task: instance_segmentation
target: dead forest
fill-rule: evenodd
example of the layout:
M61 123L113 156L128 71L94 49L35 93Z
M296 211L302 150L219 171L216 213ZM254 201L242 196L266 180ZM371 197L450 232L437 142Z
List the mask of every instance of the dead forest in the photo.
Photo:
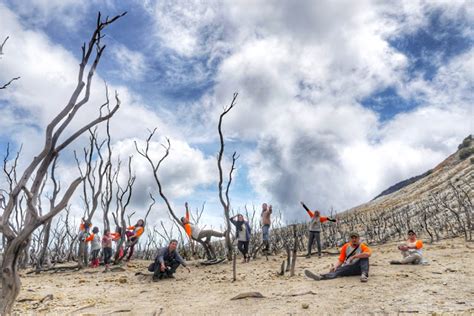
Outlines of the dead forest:
M306 249L308 228L305 212L301 208L301 222L287 222L284 209L274 210L271 227L270 253L262 253L260 205L232 206L231 191L232 178L239 156L235 152L230 157L231 167L226 171L222 164L225 145L222 130L223 119L236 104L237 94L233 96L231 103L222 110L217 130L221 140L218 150L216 180L218 186L223 220L222 230L228 232L223 242L213 242L211 251L206 245L188 239L170 200L166 195L166 184L160 178L159 172L162 162L167 159L172 143L167 139L163 146L163 156L156 161L148 152L156 130L152 131L146 139L136 145L137 155L122 160L113 158L112 145L114 140L109 127L120 106L120 99L117 91L111 99L105 85L105 102L97 106L97 117L75 131L70 124L77 113L89 100L92 79L105 50L102 40L104 29L123 17L125 13L111 18L98 15L96 27L88 43L83 45L77 85L66 105L45 129L45 145L29 164L21 164L22 148L14 151L8 146L2 162L2 170L7 186L0 188L0 222L2 265L2 314L9 314L21 287L18 271L23 269L29 273L45 273L57 269L82 270L88 266L88 246L80 236L79 228L82 218L103 230L117 231L122 235L116 245L117 249L126 243L125 228L143 217L130 210L130 202L135 192L136 175L132 167L132 159L141 159L149 165L149 170L154 176L159 196L149 195L148 209L144 210L145 232L135 250L134 259L153 260L157 250L173 239L178 239L183 257L189 261L215 257L231 259L236 257L235 236L228 218L242 212L252 228L249 250L252 258L284 253L288 256L287 269L290 265L290 259ZM467 241L473 241L474 219L474 177L473 164L468 157L460 158L458 153L453 164L466 166L437 183L436 174L432 175L432 188L413 198L399 203L381 203L374 206L344 212L328 211L323 214L336 218L337 222L323 225L322 236L323 248L327 249L342 246L350 231L357 231L368 244L380 244L393 240L403 239L408 229L415 229L426 242L433 243L443 239L461 236ZM57 169L63 153L78 137L87 138L88 144L83 150L73 152L77 167L77 178L68 184L61 181ZM206 211L206 204L190 206L191 221L199 226ZM154 209L158 200L166 205L169 218L155 218ZM73 196L79 197L83 213L78 217L70 202ZM124 258L115 253L114 264L120 265ZM14 78L0 89L7 89L20 78ZM471 149L474 143L469 135L467 147ZM417 186L416 182L403 189L408 191ZM21 171L19 165L26 165Z

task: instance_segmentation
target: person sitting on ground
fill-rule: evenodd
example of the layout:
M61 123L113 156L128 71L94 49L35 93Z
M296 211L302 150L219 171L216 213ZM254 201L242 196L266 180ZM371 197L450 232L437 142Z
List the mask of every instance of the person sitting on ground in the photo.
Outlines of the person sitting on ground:
M190 220L190 216L188 208L188 204L187 202L185 203L186 209L186 216L181 218L181 221L189 238L190 238L201 241L203 241L204 238L206 243L210 242L211 237L216 237L221 238L225 236L225 233L223 233L216 231L210 229L204 230L199 229L196 225L191 223Z
M238 247L239 251L243 254L244 260L243 258L243 263L247 262L251 259L247 256L248 252L251 230L249 223L244 218L242 214L238 214L230 219L231 223L236 226L236 236L238 243Z
M100 262L99 255L101 247L101 240L99 234L99 229L98 227L94 227L92 231L92 234L84 241L88 242L91 241L91 262L90 267L94 268L98 267Z
M321 239L320 241L321 224L327 221L336 222L336 220L328 217L320 216L320 211L316 210L314 212L310 211L308 207L302 202L300 202L303 207L309 215L311 219L309 226L309 232L308 247L307 254L306 258L310 258L312 253L312 248L315 240L316 240L318 252L318 256L321 257Z
M269 232L270 234L271 219L272 209L272 205L268 206L267 203L263 203L262 206L261 220L262 230L262 238L264 247L263 250L265 252L269 252L270 250L270 237Z
M350 234L350 242L346 243L341 249L339 259L335 266L332 267L329 273L317 275L308 270L304 270L306 276L317 281L332 279L339 277L356 275L360 275L360 282L368 282L369 262L369 258L371 255L371 250L365 243L361 243L359 234L355 232Z
M186 268L190 273L190 270L183 258L179 254L177 250L178 241L174 239L170 241L169 246L160 248L155 259L154 263L150 265L148 269L150 272L154 272L153 277L153 281L157 281L164 278L174 278L173 274L175 273L177 268L181 265Z
M143 219L139 219L135 225L133 226L129 226L127 229L126 235L129 243L129 253L127 258L126 261L130 261L133 254L135 245L137 244L140 237L143 234L144 230L144 224L145 224Z
M422 261L422 251L423 243L421 240L417 240L417 234L412 230L408 230L408 238L406 242L399 245L398 248L401 252L403 259L401 260L394 260L390 261L390 264L420 264Z
M109 229L104 229L104 234L102 238L102 249L104 260L105 270L106 272L109 268L110 262L112 255L112 245L113 237Z

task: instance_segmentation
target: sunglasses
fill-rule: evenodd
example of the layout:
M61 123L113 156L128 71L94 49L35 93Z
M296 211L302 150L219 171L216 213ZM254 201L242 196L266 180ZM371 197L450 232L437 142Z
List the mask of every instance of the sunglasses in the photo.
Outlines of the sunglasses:
M355 238L356 239L360 237L356 236L351 236L351 238Z
M412 233L407 234L410 236L414 236L416 234Z

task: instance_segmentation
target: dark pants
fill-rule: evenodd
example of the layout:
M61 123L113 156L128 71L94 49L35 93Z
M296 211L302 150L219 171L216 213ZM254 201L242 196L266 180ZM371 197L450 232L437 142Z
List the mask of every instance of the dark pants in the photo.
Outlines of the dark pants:
M248 249L249 247L249 241L238 241L238 247L239 251L243 254L244 258L247 258Z
M174 260L170 261L164 261L165 267L165 271L161 271L161 265L157 260L155 263L153 278L155 280L157 280L165 278L172 277L178 267L179 267L180 263Z
M92 250L91 255L92 258L90 259L94 260L98 258L99 257L100 249L95 249L97 250Z
M127 259L128 262L131 258L134 252L134 248L137 242L138 242L138 238L134 237L130 239L131 245L130 243L129 253Z
M364 272L368 277L369 267L369 259L367 258L360 258L356 263L348 265L338 267L335 272L331 272L326 274L321 275L322 279L333 279L338 277L349 276L360 275Z
M269 251L270 247L269 239L269 235L270 225L263 225L262 230L262 236L264 247L263 251Z
M312 251L312 247L314 243L314 240L316 240L318 252L318 255L321 255L321 249L320 232L318 231L311 231L309 232L308 249L308 255L311 255Z
M110 247L105 247L104 249L103 247L104 264L110 264L110 260L112 256L112 248Z

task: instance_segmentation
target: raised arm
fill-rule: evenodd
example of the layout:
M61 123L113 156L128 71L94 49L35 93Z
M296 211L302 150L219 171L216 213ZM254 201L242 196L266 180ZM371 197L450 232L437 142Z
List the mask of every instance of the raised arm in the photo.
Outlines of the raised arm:
M314 213L310 211L308 207L302 202L300 202L302 206L306 211L311 218L314 217Z

